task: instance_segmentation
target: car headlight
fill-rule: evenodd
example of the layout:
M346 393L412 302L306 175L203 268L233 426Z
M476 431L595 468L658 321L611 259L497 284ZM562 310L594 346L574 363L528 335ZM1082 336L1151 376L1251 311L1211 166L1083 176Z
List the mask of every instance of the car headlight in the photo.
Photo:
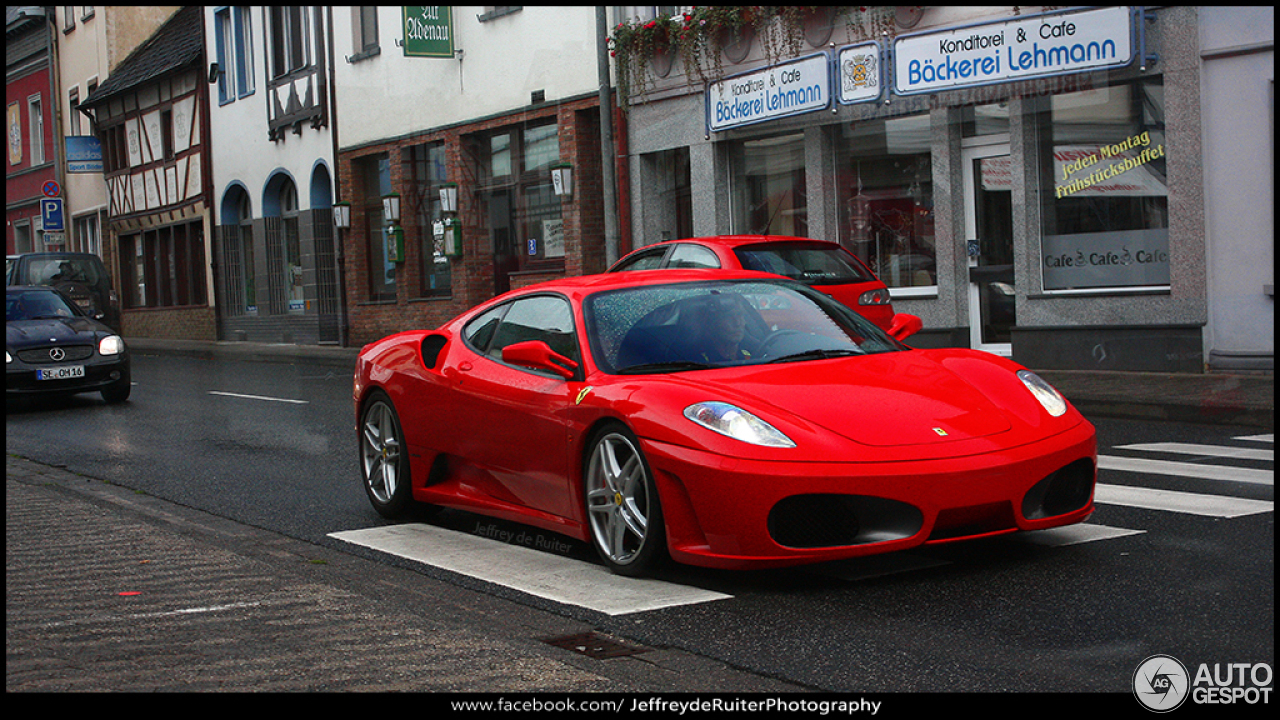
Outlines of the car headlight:
M699 402L684 409L685 417L702 426L731 438L752 444L768 447L779 447L788 448L795 447L795 443L771 425L750 413L735 406L724 402Z
M104 356L119 354L125 352L125 345L122 338L115 335L111 335L101 340L98 347L99 354Z
M1036 374L1028 370L1017 371L1017 376L1051 416L1058 417L1064 414L1067 409L1067 402L1054 388Z

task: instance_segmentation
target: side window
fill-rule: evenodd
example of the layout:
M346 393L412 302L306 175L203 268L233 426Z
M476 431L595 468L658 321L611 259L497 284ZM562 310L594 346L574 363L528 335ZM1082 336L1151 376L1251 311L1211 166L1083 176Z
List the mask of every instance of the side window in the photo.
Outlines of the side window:
M662 247L640 252L628 259L626 263L618 267L615 271L633 271L655 269L662 267L662 261L669 247Z
M576 361L579 359L571 307L565 299L557 296L534 296L520 299L512 303L509 310L503 318L487 351L488 355L496 359L501 358L502 350L509 345L534 340L544 341L554 352Z
M721 267L718 256L711 250L703 246L690 243L681 243L673 250L667 264L667 268L710 268L717 269Z
M469 322L464 328L463 334L467 342L471 345L473 349L481 353L486 352L502 317L510 306L506 304L494 308L478 316Z

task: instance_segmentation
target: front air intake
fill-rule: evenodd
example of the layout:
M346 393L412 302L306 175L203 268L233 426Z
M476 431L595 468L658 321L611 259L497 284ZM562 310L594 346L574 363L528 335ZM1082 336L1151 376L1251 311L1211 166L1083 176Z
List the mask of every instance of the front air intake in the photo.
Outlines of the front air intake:
M923 524L923 515L916 507L899 501L867 496L832 494L808 494L791 496L780 501L771 509L768 519L768 529L771 537L780 545L793 548L813 548L851 546L906 538L918 532Z
M1053 517L1070 513L1086 507L1092 496L1096 475L1094 465L1090 459L1082 458L1067 465L1051 474L1034 485L1024 497L1022 505L1022 515L1030 520Z

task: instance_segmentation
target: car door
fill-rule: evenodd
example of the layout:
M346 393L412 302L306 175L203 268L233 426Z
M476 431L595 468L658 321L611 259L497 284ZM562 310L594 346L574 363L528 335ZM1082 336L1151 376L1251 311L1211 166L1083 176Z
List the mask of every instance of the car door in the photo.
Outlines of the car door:
M581 358L570 303L559 295L533 295L514 300L499 313L487 314L490 323L499 316L496 326L486 327L474 336L475 360L458 366L458 401L453 406L462 439L458 450L489 481L484 491L502 500L561 517L573 517L576 504L570 477L568 409L573 401L571 385L563 377L502 362L502 349L510 344L541 339L557 352L578 362Z

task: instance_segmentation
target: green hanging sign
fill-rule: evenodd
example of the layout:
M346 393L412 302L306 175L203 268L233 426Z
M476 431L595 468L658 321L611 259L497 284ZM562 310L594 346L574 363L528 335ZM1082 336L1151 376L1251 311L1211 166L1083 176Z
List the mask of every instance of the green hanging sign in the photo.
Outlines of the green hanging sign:
M404 6L403 11L403 47L405 56L414 57L431 57L454 58L454 39L451 12L451 6L424 6L412 7Z

